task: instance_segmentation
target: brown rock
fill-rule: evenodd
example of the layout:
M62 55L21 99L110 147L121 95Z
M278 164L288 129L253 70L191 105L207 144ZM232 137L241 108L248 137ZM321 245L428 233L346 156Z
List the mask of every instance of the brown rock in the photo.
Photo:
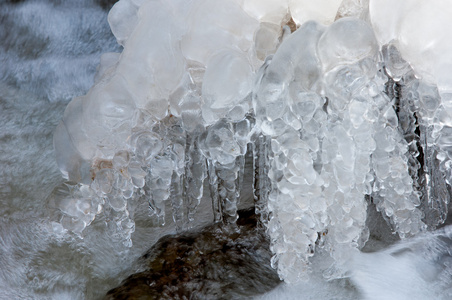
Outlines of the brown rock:
M254 210L240 211L237 230L228 230L217 224L205 228L200 232L191 232L163 237L142 257L140 263L145 266L144 271L130 276L118 287L108 292L105 300L120 299L245 299L269 291L280 283L276 270L272 269L270 265L271 253L269 249L269 240L263 229L257 228Z

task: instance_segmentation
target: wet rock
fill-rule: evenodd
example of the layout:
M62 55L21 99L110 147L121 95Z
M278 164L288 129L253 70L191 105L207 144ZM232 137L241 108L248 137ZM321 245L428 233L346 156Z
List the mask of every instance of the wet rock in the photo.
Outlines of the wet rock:
M104 300L135 299L245 299L269 291L280 283L276 270L272 269L270 265L271 252L269 248L270 242L263 229L257 227L254 211L250 210L239 211L238 228L239 232L229 232L217 224L205 228L199 232L190 232L177 235L169 235L162 238L140 259L143 271L132 275L124 281L122 285L108 292Z

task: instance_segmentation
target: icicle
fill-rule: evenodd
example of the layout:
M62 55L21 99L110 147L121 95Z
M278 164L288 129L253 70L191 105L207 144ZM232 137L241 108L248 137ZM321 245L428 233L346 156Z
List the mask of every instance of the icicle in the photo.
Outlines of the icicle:
M169 155L161 155L154 158L151 164L149 175L146 182L145 188L146 193L150 195L149 204L152 213L157 215L159 222L159 224L163 226L165 223L165 201L170 197L171 189L171 184L173 177L174 166L174 162Z
M150 214L152 215L156 215L158 219L158 223L161 227L165 225L165 208L164 201L160 201L156 199L157 198L151 195L149 198L148 202L150 210Z
M190 228L190 224L194 219L194 215L198 206L203 195L203 183L206 176L206 165L205 158L202 154L199 148L197 139L191 136L187 140L186 161L185 168L184 197L186 205L187 211L188 225Z
M208 169L208 174L210 193L212 201L212 206L214 217L214 223L218 223L222 221L222 213L219 194L218 185L218 179L215 168L214 162L208 159L207 162Z
M129 213L127 209L120 211L115 210L110 206L106 205L104 208L104 214L107 221L106 224L109 229L109 233L111 234L112 238L116 239L122 242L127 248L132 246L131 234L135 231L135 225L134 221L130 219Z
M184 228L185 224L184 213L184 206L182 194L183 188L183 178L174 171L172 177L172 181L170 191L170 195L172 210L173 219L176 225L176 231L180 231Z
M238 169L237 173L236 186L236 191L237 203L239 203L240 199L240 193L242 189L244 177L245 167L245 155L240 155L236 158L236 162Z
M439 225L444 223L446 219L448 210L448 205L450 201L450 196L446 182L445 175L441 172L439 160L437 158L438 153L430 141L432 137L432 127L421 126L421 139L424 153L423 158L423 175L422 180L424 187L423 203L424 205L425 221L431 229L435 229Z
M422 149L421 145L419 129L419 117L416 112L418 108L415 104L414 101L405 95L407 82L410 86L415 77L412 69L408 63L402 58L396 46L391 43L382 47L382 54L385 61L384 70L388 80L385 85L385 92L390 99L394 99L394 106L398 121L398 127L408 145L408 152L406 152L410 176L413 178L413 186L417 192L422 190L419 176L422 172L421 167L422 162L420 162Z
M219 163L208 160L208 172L210 189L215 222L222 222L227 226L234 228L235 227L235 223L238 217L237 210L237 203L241 192L238 189L239 181L239 173L244 167L244 157L238 157L236 160L229 164L223 165Z
M397 48L393 45L383 47L388 81L386 85L386 93L395 100L396 111L399 122L399 129L402 133L409 149L406 153L408 160L409 173L413 180L413 188L421 195L420 208L425 215L423 219L427 226L433 229L438 225L444 223L447 213L447 208L450 198L444 174L440 167L440 162L437 158L439 150L433 139L432 111L436 111L435 106L422 99L425 92L430 103L440 102L430 98L439 98L434 88L417 79L408 63L401 58Z
M240 195L240 193L237 189L236 183L238 175L239 169L239 165L237 160L229 164L222 165L217 162L215 166L216 173L218 177L218 193L220 201L222 214L222 220L225 225L234 227L236 221L238 217L237 210L238 195Z
M259 225L266 227L268 222L268 196L269 192L270 184L268 177L268 165L269 167L268 157L269 145L267 141L267 137L261 134L257 138L256 142L252 145L253 149L253 161L254 175L253 186L255 206L255 211L259 218Z

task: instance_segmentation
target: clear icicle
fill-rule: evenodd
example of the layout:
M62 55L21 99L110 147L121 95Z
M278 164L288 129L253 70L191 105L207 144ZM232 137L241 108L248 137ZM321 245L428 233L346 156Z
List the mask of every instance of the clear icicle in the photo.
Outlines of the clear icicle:
M237 174L236 185L236 191L237 203L239 203L240 199L240 192L242 188L243 184L245 169L245 155L239 155L236 159L237 168L238 168Z
M253 149L253 162L254 176L253 187L255 206L255 211L259 218L259 226L267 226L268 220L268 197L270 184L268 176L268 167L269 163L268 159L269 145L267 141L267 137L261 134L257 138L256 142L252 145Z
M447 215L447 207L450 200L450 196L444 174L440 167L440 162L437 157L441 147L440 143L436 144L433 137L435 119L431 117L441 109L437 104L441 101L436 88L417 79L411 67L401 56L399 51L392 43L383 47L383 56L385 60L385 68L388 78L386 86L386 93L395 100L396 111L399 122L399 128L407 143L408 149L407 153L409 172L413 180L413 188L421 194L420 207L424 214L423 221L432 229L444 222ZM440 135L444 131L440 130Z
M207 160L208 171L208 175L210 194L212 201L212 206L214 217L214 223L218 223L222 221L222 211L220 201L218 185L218 179L215 168L214 162L211 161L213 160Z
M206 176L206 165L205 158L202 154L199 148L197 138L196 140L192 135L191 138L187 140L186 162L185 169L185 179L184 186L185 190L184 195L185 201L187 208L187 212L188 224L194 221L194 215L203 195L203 183Z
M171 184L173 177L173 169L174 162L169 155L162 155L154 158L151 164L151 168L150 173L147 180L146 186L146 190L150 195L149 205L152 210L153 214L157 215L160 225L165 225L165 201L170 197L171 189Z
M184 204L182 195L183 189L183 177L177 174L177 172L173 172L171 186L170 191L170 195L172 210L173 219L176 225L176 230L180 231L185 227L184 208Z
M239 173L243 172L244 164L244 157L238 157L233 162L225 165L208 160L208 169L209 183L212 201L212 206L214 214L214 222L222 222L230 228L234 228L238 217L237 210L237 204L240 196L239 183L240 185Z
M237 183L239 168L239 164L235 161L227 165L223 165L216 163L215 167L216 173L218 177L218 193L221 205L222 216L222 220L225 225L234 227L235 224L238 217L237 210L237 204L239 197L240 193L237 189Z
M432 129L430 126L426 128L422 125L421 130L421 139L424 151L423 162L424 166L423 171L423 185L425 189L423 203L425 206L425 221L429 227L433 229L440 224L444 223L446 219L448 210L448 205L450 201L450 194L446 183L445 176L440 169L440 163L437 158L438 152L430 142Z

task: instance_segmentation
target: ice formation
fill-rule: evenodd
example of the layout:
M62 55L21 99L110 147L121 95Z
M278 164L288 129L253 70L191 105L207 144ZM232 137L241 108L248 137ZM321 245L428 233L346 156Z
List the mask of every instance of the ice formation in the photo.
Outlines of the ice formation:
M236 230L237 205L244 176L253 176L256 209L272 240L273 264L286 282L295 282L309 274L309 261L317 249L327 249L333 258L329 276L341 276L341 264L366 243L369 234L366 223L368 201L372 201L402 239L442 224L447 215L451 174L452 107L449 103L452 80L445 70L451 62L449 38L429 35L430 30L439 30L449 22L450 9L445 1L433 8L420 1L400 1L388 14L389 1L363 0L326 1L234 0L165 1L121 0L110 10L109 19L113 34L124 48L122 53L104 53L94 85L87 95L71 100L53 138L58 164L68 182L54 191L49 201L58 212L55 220L66 229L81 233L100 212L108 215L114 231L128 244L135 225L129 211L136 201L148 201L151 212L163 223L166 206L171 208L174 221L179 229L188 228L204 192L204 181L208 184L215 222L223 222L226 230ZM246 153L253 153L253 175L244 172ZM430 24L433 13L439 13L438 23Z

